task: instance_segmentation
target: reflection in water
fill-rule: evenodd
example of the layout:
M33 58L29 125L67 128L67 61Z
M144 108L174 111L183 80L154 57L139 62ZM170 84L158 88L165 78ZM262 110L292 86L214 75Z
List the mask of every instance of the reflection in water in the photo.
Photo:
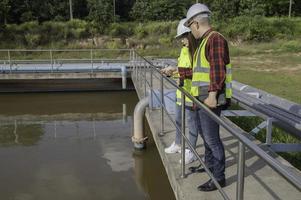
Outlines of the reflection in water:
M60 199L68 200L89 199L174 199L173 195L154 143L150 141L147 151L142 152L138 155L133 149L130 138L131 134L132 118L133 110L138 98L132 93L125 94L121 93L81 93L55 94L38 94L0 95L0 141L0 156L1 160L0 171L0 199L20 199L24 200L39 199L47 200ZM29 104L25 101L36 102L35 97L39 99L38 105ZM17 105L18 109L6 109L14 107L13 105Z
M140 150L133 151L133 155L135 162L134 161L135 176L136 184L144 193L148 195L148 199L167 199L174 200L175 198L170 187L167 176L163 168L164 168L161 161L160 157L156 148L156 145L151 135L149 127L145 130L150 137L147 144L147 151L138 151ZM157 181L159 177L160 181Z
M124 140L123 142L122 139L115 138L113 142L107 143L103 142L101 146L103 147L103 159L104 157L107 161L107 164L111 167L112 171L116 172L127 171L133 168L133 159L130 151L126 151L122 148Z
M10 124L0 126L0 146L21 145L27 146L36 144L40 139L43 134L43 129L41 125L35 124L18 124L16 120Z

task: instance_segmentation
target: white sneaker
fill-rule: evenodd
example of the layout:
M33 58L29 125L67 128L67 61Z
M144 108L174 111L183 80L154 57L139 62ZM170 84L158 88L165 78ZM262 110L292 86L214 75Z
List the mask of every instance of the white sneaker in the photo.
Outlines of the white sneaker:
M182 148L178 145L174 143L176 142L174 142L167 148L165 148L165 153L170 154L178 153L181 149Z
M197 160L196 156L194 156L193 152L188 149L186 149L185 152L185 165L189 164L195 161L196 160ZM180 158L179 163L181 163L181 159Z

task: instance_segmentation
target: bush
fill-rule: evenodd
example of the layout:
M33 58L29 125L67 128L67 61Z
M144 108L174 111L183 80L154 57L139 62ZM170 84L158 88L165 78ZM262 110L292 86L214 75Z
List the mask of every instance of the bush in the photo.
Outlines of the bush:
M274 35L275 35L275 31L270 23L263 17L258 16L251 19L253 20L250 21L250 25L247 30L246 35L247 35L246 40L257 41L268 41L272 40Z
M259 42L264 41L268 42L274 39L287 39L289 40L301 36L301 20L298 18L268 18L259 16L253 17L243 16L232 18L225 22L223 22L216 20L213 23L216 28L224 34L231 39L236 39L240 38L244 41L257 41Z
M283 46L282 44L280 48L285 51L292 52L301 52L301 46L300 41L298 41L292 40L294 41L289 41L283 44Z
M47 44L60 41L65 42L68 40L77 40L89 37L91 34L88 29L89 29L90 25L88 22L81 20L74 20L66 22L60 22L50 21L39 24L37 21L27 22L20 25L16 25L14 24L8 25L2 37L5 38L5 41L12 41L15 43L21 44L25 46L34 47L40 45L47 45Z
M266 18L260 16L252 17L248 17L244 16L242 17L238 17L231 19L227 22L222 24L219 24L219 28L221 32L227 36L232 39L236 39L240 38L244 41L269 41L273 39L275 33L275 29L273 28L272 24L268 22Z
M107 42L105 46L107 47L105 48L112 49L117 49L124 48L121 41L117 40L114 40Z
M128 23L114 23L110 25L108 31L109 29L109 35L115 37L117 36L126 37L132 36L134 32L132 24Z
M7 46L25 46L33 47L42 45L45 46L56 43L57 44L61 43L65 45L68 41L85 39L92 36L98 36L104 33L112 37L121 37L124 39L130 37L135 40L139 40L138 43L147 46L162 45L167 47L174 46L174 38L176 31L178 21L152 22L139 23L135 22L113 23L109 25L104 29L100 28L99 24L76 19L71 21L63 22L50 21L40 24L36 21L28 22L19 25L11 24L7 25L0 34L1 45L7 43ZM239 41L248 41L267 42L275 39L290 40L301 37L301 18L268 18L259 16L255 17L241 16L223 21L213 17L212 22L214 27L231 40ZM284 49L291 49L298 50L300 45L293 42L281 47ZM112 44L116 47L119 44Z
M64 27L66 36L66 39L72 39L70 40L77 39L81 39L89 36L87 29L88 29L88 23L86 21L75 19L77 20L74 20L66 22L66 26Z
M25 37L26 45L30 47L31 48L38 46L40 42L41 35L39 34L32 34L28 33L23 37Z
M29 21L31 22L26 22L20 25L19 29L20 27L20 31L21 30L26 33L38 33L40 30L40 26L38 22L36 21Z
M41 39L41 43L43 44L47 44L55 41L59 41L66 40L66 35L64 30L65 28L65 24L62 22L57 22L47 21L49 22L44 22L41 28L42 29L42 33L48 33L46 34L42 34Z
M295 31L295 24L292 19L291 21L289 18L272 18L270 21L275 30L275 37L279 39L289 38L293 38L292 37Z
M168 37L160 37L159 39L159 43L164 46L171 46L172 44L172 38Z
M140 39L141 39L148 35L147 30L146 32L145 28L142 23L139 23L138 27L137 25L136 28L134 30L135 35Z

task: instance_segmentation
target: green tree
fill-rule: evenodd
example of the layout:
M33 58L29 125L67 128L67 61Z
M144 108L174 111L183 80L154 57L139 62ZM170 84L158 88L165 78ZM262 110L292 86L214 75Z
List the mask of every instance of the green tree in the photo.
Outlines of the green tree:
M246 15L251 16L262 15L262 16L266 15L265 10L267 3L268 2L264 2L261 0L241 0L240 3L240 15Z
M188 7L192 4L191 1L183 0L185 1L163 0L137 0L134 5L132 9L131 14L132 19L140 21L155 20L177 20L182 18L185 17L186 13Z
M88 4L89 14L88 18L93 21L95 22L102 27L112 22L113 22L113 1L111 0L87 0Z
M254 16L258 15L265 16L288 16L289 2L291 0L264 0L266 1L258 0L204 0L203 2L212 10L215 17L219 20L223 20L225 19L243 15L250 16ZM296 16L301 15L301 1L293 0L293 5L292 14Z
M5 24L3 25L7 24L7 19L10 8L11 7L10 4L9 0L0 0L0 24Z
M88 16L89 13L87 4L87 0L73 0L73 12L74 18L83 19Z
M186 14L186 10L185 5L183 1L165 0L159 0L155 1L152 1L151 8L153 15L151 18L151 20L170 20L179 19L183 18Z
M226 20L227 18L231 18L239 15L239 13L241 5L241 0L205 0L204 2L209 8L213 13L213 16L219 20Z
M130 19L130 12L135 2L135 0L115 0L116 14L117 15L119 16L121 22L122 21L129 21Z
M145 21L148 20L151 14L150 9L151 1L149 0L137 0L134 5L131 12L130 13L131 18L135 20L141 21Z
M98 26L100 25L104 26L114 21L113 16L113 1L115 1L116 18L122 21L135 20L139 21L158 20L178 20L184 17L188 8L196 2L193 0L72 0L73 4L73 13L75 18L82 19L86 19L96 22ZM3 29L5 23L21 23L31 21L38 21L39 23L52 20L63 21L69 20L69 0L0 0L0 25ZM252 16L260 15L263 16L288 16L290 0L208 0L198 1L208 5L213 12L213 16L219 20L223 20L243 15ZM292 16L301 16L301 0L292 0Z
M270 0L268 4L266 6L266 15L269 16L287 16L289 11L289 8L290 0ZM301 14L301 1L299 0L293 0L292 3L292 15L295 16L300 16Z

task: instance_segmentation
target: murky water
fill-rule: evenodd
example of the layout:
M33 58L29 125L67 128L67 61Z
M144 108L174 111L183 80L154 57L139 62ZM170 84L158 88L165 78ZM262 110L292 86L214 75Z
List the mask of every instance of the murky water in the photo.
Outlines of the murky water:
M132 128L133 109L138 100L134 92L96 92L94 93L65 93L11 94L0 95L0 199L7 200L60 200L95 199L99 200L116 199L163 199L168 200L174 197L154 143L151 139L145 152L135 152L130 139Z

